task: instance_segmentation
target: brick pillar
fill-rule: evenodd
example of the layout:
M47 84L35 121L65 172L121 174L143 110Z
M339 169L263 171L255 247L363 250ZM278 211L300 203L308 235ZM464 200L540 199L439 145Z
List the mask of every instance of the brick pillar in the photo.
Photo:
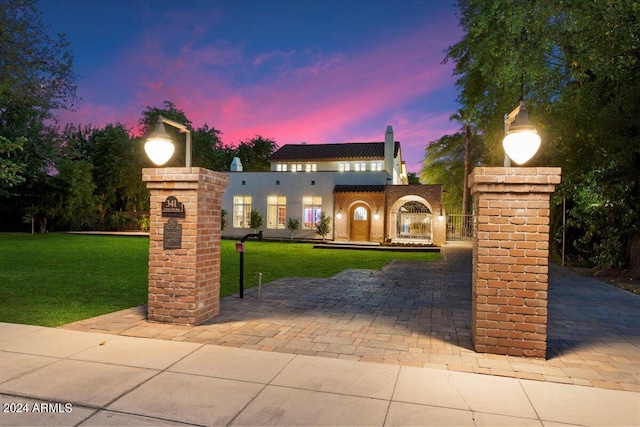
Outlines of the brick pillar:
M145 168L143 172L143 179L150 191L150 237L148 291L148 320L165 323L197 325L219 314L220 280L220 250L222 195L228 180L226 175L201 168Z
M473 199L473 235L472 318L472 341L477 352L542 358L546 357L548 266L549 244L549 198L560 178L561 168L535 168L525 167L511 168L493 167L489 168L475 168L470 176L469 185Z

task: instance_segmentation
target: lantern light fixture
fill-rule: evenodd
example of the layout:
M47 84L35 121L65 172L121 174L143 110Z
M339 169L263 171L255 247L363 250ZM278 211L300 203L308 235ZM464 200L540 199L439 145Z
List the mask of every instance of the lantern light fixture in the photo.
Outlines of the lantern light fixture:
M175 147L170 136L166 131L164 125L165 123L177 128L186 133L186 142L185 167L191 168L191 131L184 125L166 118L159 114L155 129L149 136L144 146L145 152L154 164L161 166L168 162L174 153Z
M540 138L535 127L529 120L528 114L525 101L521 100L519 105L510 113L506 115L504 119L505 127L505 136L503 140L503 147L505 151L505 167L510 167L510 159L519 164L525 163L533 157L539 149L541 142Z

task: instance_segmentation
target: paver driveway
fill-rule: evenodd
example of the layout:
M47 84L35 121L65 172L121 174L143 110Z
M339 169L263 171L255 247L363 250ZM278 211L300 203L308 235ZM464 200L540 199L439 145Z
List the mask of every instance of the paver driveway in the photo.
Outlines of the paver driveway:
M566 269L552 265L550 270L548 346L547 360L541 360L475 353L470 339L471 299L471 251L469 247L447 246L442 248L443 260L438 262L393 262L380 270L347 270L329 279L285 278L263 286L262 298L258 301L256 288L245 291L245 299L232 296L221 299L221 315L198 327L167 325L146 322L146 307L133 308L63 326L68 329L101 331L114 334L242 347L260 350L444 369L634 391L640 391L640 297L591 278L579 276Z

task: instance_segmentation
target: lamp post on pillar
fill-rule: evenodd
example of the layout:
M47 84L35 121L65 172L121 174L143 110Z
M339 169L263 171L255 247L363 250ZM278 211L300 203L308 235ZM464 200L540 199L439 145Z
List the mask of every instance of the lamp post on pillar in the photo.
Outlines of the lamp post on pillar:
M525 101L521 100L518 106L510 113L505 115L504 120L505 132L505 136L503 140L503 147L505 151L504 167L511 167L511 160L520 165L531 159L539 149L541 142L540 138L535 127L530 123Z
M146 153L153 163L159 166L164 165L172 156L175 149L170 136L166 131L164 125L166 123L186 133L186 140L185 167L191 168L191 131L184 125L159 115L155 130L148 137L144 147Z
M220 251L222 195L229 179L225 174L197 167L191 167L191 131L184 125L159 116L155 129L149 136L145 144L145 151L151 160L160 167L143 169L143 180L150 191L150 231L147 319L154 322L197 325L219 314L220 276ZM186 133L185 167L162 167L173 155L175 148L165 129L166 123Z
M505 152L505 167L477 167L470 176L469 185L473 199L473 262L472 289L472 340L475 350L479 352L541 358L546 356L549 235L549 198L556 185L560 183L560 168L540 167L510 167L510 159L519 164L525 163L536 153L541 143L535 128L529 121L525 103L521 101L519 106L505 117L505 137L503 141Z

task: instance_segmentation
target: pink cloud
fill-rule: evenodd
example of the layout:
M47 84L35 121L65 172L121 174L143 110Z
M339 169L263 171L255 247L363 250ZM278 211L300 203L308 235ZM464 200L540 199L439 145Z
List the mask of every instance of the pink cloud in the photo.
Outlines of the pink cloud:
M170 100L183 110L196 127L207 123L223 132L223 142L233 144L258 134L275 139L280 145L305 141L311 143L363 140L382 140L386 125L393 124L397 139L403 142L403 153L411 171L422 158L426 143L456 129L448 119L453 110L454 99L440 99L446 89L455 98L451 65L442 65L443 50L460 37L458 30L452 31L456 24L453 15L450 19L357 53L334 52L324 55L308 51L275 51L247 56L243 45L226 42L205 43L200 39L206 30L199 28L191 32L190 38L174 51L162 50L158 32L150 31L123 51L117 62L106 64L84 88L87 95L79 111L70 116L74 123L106 123L118 121L134 127L146 106L161 106L164 100ZM264 71L273 66L277 72Z

